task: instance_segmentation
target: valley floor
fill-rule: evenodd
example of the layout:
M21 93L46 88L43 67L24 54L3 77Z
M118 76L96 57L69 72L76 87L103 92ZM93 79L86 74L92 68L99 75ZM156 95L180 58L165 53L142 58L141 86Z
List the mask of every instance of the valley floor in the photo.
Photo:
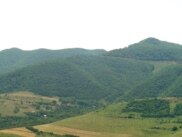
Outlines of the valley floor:
M111 105L107 107L100 110L83 115L69 118L59 121L53 123L35 126L33 127L40 130L38 131L50 132L61 135L70 134L75 135L81 137L181 137L182 135L182 117L164 118L151 118L141 117L129 118L125 117L125 114L121 111L121 107L122 109L124 105L123 103L119 103L117 104ZM24 128L16 128L12 129L0 130L0 137L1 133L5 133L9 134L20 135L17 137L38 137L33 133ZM1 136L3 137L13 137L15 136ZM172 130L175 126L177 128L176 130Z

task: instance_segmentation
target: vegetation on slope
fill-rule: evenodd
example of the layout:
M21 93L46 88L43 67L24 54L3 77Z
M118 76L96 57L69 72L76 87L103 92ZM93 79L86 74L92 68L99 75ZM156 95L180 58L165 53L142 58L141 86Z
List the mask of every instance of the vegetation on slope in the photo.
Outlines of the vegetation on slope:
M118 137L127 137L131 136L136 137L159 137L164 136L166 137L181 136L182 126L182 121L181 117L162 117L158 118L154 117L153 118L145 117L141 117L136 114L136 112L123 112L123 109L127 107L127 103L125 102L123 103L119 103L111 105L108 106L100 110L81 116L79 116L59 121L50 124L37 126L35 127L41 130L46 131L53 132L61 134L70 133L78 135L81 137L87 136L90 137L111 137L109 136ZM160 100L156 100L157 102L155 103L154 104L154 100L150 101L148 101L149 105L153 104L157 105L158 102L159 101L160 101L166 104L167 103ZM130 117L132 113L136 116L134 117ZM146 103L146 100L140 100L145 102L142 103ZM144 107L148 110L149 108ZM161 107L163 106L162 104Z
M126 112L136 112L141 113L141 116L148 117L165 117L170 116L170 106L168 101L167 100L151 99L149 100L135 101L129 102L123 111Z
M0 77L0 84L1 82L0 90L1 92L22 91L26 90L31 91L38 94L50 96L72 97L77 99L86 100L92 100L92 101L100 99L113 100L120 96L124 94L124 92L130 89L135 85L147 79L152 73L154 67L150 64L144 63L139 61L135 61L126 59L107 57L79 56L81 57L68 58L64 60L57 60L49 62L42 63L37 65L27 67L9 74Z
M150 78L141 84L140 84L134 88L129 92L128 93L126 97L131 98L140 98L151 97L166 96L170 96L181 97L182 95L181 89L182 85L182 65L177 64L172 66L167 67L156 73Z
M30 92L22 91L23 92L18 92L10 93L0 94L0 115L1 117L8 116L24 116L29 112L35 112L33 113L40 111L54 111L56 108L56 106L61 104L61 103L58 97L48 97L37 95L34 94Z
M129 47L121 49L114 50L107 53L107 55L112 56L126 58L130 58L142 60L151 60L160 61L158 60L167 61L175 60L177 61L182 60L182 46L177 44L167 42L158 40L158 39L153 38L149 38L140 42L129 46Z
M52 132L50 132L40 131L40 130L30 126L25 128L36 134L36 137L77 137L79 136L69 135L71 134L63 135L56 134Z
M93 110L98 108L97 104L95 104L87 102L83 103L83 102L73 100L68 98L48 97L33 94L33 93L23 91L21 92L17 92L2 94L0 94L0 129L10 128L24 126L28 126L52 122L57 120L85 113Z
M59 59L59 58L61 59L74 56L85 55L91 55L95 56L96 55L100 55L106 52L107 51L101 50L88 50L76 48L74 49L53 50L41 49L29 51L25 51L15 48L11 48L13 49L9 49L1 51L0 52L0 74L8 73L9 72L22 68L26 66L31 65L42 62L50 60Z

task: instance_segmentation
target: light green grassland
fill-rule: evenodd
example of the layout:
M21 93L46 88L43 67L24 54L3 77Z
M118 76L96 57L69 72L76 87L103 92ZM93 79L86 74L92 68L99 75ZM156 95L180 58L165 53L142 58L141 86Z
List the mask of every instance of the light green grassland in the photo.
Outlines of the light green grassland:
M96 112L94 112L81 116L71 118L60 121L50 124L47 126L38 126L37 128L43 129L44 130L48 130L52 128L52 130L57 127L61 127L59 128L66 127L72 129L77 129L83 131L94 132L99 133L98 137L151 137L180 137L182 134L182 130L180 127L182 124L175 121L182 118L178 117L179 118L143 118L139 117L133 118L126 118L127 114L121 113L121 109L124 107L125 103L118 103L120 104L111 105L108 107L103 109ZM177 131L173 131L171 130L175 125L178 129ZM80 133L80 137L85 137L81 134ZM87 137L91 137L93 136L89 136Z
M122 112L122 109L126 107L127 102L120 102L122 103L118 103L110 105L94 112L89 113L81 116L78 116L66 119L49 124L36 126L34 127L41 131L50 132L61 135L68 134L76 135L80 137L178 137L182 136L182 116L170 118L147 118L142 117L137 113L129 112L131 113L126 113ZM165 98L163 99L169 100L171 108L175 108L174 107L176 103L181 103L182 99L176 98ZM172 131L173 127L177 127L177 131ZM131 118L127 117L132 114L135 117ZM10 133L12 132L8 132L6 133Z

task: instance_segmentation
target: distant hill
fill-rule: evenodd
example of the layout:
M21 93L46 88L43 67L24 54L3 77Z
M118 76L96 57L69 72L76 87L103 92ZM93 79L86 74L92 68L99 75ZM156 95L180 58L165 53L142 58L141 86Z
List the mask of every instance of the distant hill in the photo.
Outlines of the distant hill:
M168 96L182 96L181 90L182 86L182 80L181 76L182 72L182 68L180 63L182 59L182 46L180 45L158 40L154 38L148 38L130 46L127 48L115 50L108 52L104 50L95 50L75 49L53 50L42 49L30 51L24 51L16 48L0 51L0 84L1 82L0 91L2 93L7 92L28 90L41 95L54 96L69 97L87 101L90 100L103 100L114 101L116 98L121 97L125 99L145 98L149 97Z
M31 66L29 66L11 73L6 74L0 77L0 84L1 82L0 90L1 92L22 91L27 90L39 94L51 96L57 95L63 97L74 97L77 99L95 100L102 99L113 100L122 95L134 86L147 79L152 73L154 66L150 64L139 61L134 60L100 56L81 56L79 57L73 57L67 58L63 60L58 60L46 62Z
M25 51L17 48L12 48L6 50L0 51L0 74L7 73L15 70L21 68L25 67L25 66L34 64L45 61L63 58L75 56L84 55L91 55L95 56L96 55L100 55L106 52L105 50L89 50L77 48L71 49L55 50L41 49L29 51Z
M126 48L113 50L107 53L107 55L117 57L127 58L131 58L135 59L144 60L167 61L175 60L176 61L182 60L182 45L161 41L157 39L153 38L148 38L144 40L143 40L138 43L133 44Z

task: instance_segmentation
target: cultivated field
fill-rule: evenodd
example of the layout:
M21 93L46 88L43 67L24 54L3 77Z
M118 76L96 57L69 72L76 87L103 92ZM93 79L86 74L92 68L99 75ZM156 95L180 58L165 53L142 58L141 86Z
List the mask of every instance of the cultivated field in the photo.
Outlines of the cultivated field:
M0 137L35 137L35 134L25 128L14 128L12 129L1 130L0 132ZM2 136L3 135L5 136Z

